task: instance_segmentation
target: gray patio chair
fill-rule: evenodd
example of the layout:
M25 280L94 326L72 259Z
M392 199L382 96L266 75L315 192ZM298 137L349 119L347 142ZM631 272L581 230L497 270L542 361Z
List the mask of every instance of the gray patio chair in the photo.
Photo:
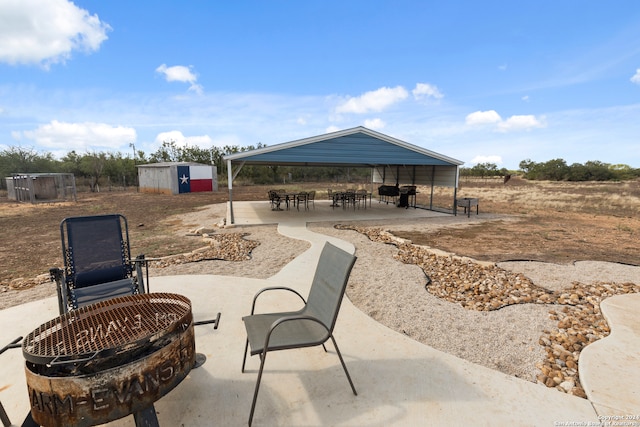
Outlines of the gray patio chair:
M285 287L271 287L260 290L254 297L250 316L243 317L247 335L243 360L242 371L244 373L248 348L251 347L251 355L259 355L261 359L248 424L251 426L263 371L268 351L284 350L322 345L326 352L325 342L331 338L354 395L357 393L334 337L333 331L351 270L357 257L327 242L322 250L307 300L295 290ZM256 301L261 294L272 290L284 290L295 293L304 303L304 307L297 311L260 314L255 314Z

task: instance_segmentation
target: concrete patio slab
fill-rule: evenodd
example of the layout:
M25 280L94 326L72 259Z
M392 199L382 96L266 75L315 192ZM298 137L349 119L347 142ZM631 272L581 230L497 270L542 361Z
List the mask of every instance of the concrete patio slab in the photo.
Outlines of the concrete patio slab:
M336 220L345 221L358 221L375 220L387 218L414 219L435 216L450 216L452 215L419 208L399 208L392 204L379 202L374 199L366 208L353 208L331 207L331 203L327 200L316 200L315 207L311 207L307 210L303 209L299 210L293 208L276 211L271 210L269 201L246 201L233 203L234 225L279 224L307 222L332 221ZM231 225L230 209L227 208L227 225ZM465 215L464 220L470 220ZM477 217L472 215L471 219Z
M596 413L587 400L574 397L470 363L416 342L375 322L345 300L336 326L335 335L359 394L353 395L335 352L329 344L327 354L320 347L271 353L268 358L253 425L302 425L309 426L348 425L352 426L425 425L550 425L563 420L597 421ZM269 284L263 280L218 276L167 276L152 279L152 291L181 293L191 299L195 319L211 318L218 310L222 313L220 329L205 325L196 327L196 348L208 358L203 366L192 371L179 386L155 404L160 424L166 426L246 425L259 361L256 357L248 360L246 373L240 373L245 336L241 317L249 312L254 292ZM2 355L0 399L14 424L20 424L29 409L21 350L15 348ZM0 332L0 342L8 342L18 335L25 335L40 324L57 315L55 297L1 311L0 322L14 325ZM299 301L279 299L264 300L265 305L275 310L298 305ZM128 417L108 424L115 426L133 426L133 417ZM295 287L304 293L306 285Z

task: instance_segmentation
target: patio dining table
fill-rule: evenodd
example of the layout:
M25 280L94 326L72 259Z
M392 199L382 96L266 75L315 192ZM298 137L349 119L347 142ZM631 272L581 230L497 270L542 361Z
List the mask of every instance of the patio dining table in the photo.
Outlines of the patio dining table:
M287 211L290 207L290 203L292 202L293 203L293 207L296 207L299 200L298 200L300 195L302 194L306 194L306 192L281 192L277 194L285 201L285 203Z
M355 209L355 204L361 199L364 203L364 207L366 208L367 199L369 199L369 205L371 205L371 201L372 193L363 190L361 191L334 191L331 193L332 197L332 207L338 207L342 206L344 209L348 203L352 203Z

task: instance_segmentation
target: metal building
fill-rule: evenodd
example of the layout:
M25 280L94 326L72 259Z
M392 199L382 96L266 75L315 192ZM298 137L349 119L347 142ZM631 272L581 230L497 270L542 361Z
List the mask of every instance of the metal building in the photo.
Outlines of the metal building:
M217 170L215 166L192 162L162 162L143 165L138 165L139 191L151 193L175 194L195 192L218 191Z
M227 162L229 196L231 212L231 219L233 223L233 197L232 184L243 165L323 166L342 167L370 167L372 171L372 182L393 185L416 185L449 187L454 189L454 205L459 177L459 168L464 162L417 146L361 126L353 128L275 145L254 150L231 154L223 157ZM236 170L232 169L235 163Z

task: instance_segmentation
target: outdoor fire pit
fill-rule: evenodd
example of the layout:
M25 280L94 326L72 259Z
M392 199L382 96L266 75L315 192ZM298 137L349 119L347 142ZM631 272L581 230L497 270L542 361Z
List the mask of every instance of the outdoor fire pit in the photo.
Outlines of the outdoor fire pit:
M195 357L194 327L190 300L183 296L167 293L151 293L114 298L74 310L43 324L28 335L23 342L23 354L26 360L25 369L32 417L38 424L48 426L89 426L101 424L132 414L148 413L154 402L164 396L184 379L194 365Z

